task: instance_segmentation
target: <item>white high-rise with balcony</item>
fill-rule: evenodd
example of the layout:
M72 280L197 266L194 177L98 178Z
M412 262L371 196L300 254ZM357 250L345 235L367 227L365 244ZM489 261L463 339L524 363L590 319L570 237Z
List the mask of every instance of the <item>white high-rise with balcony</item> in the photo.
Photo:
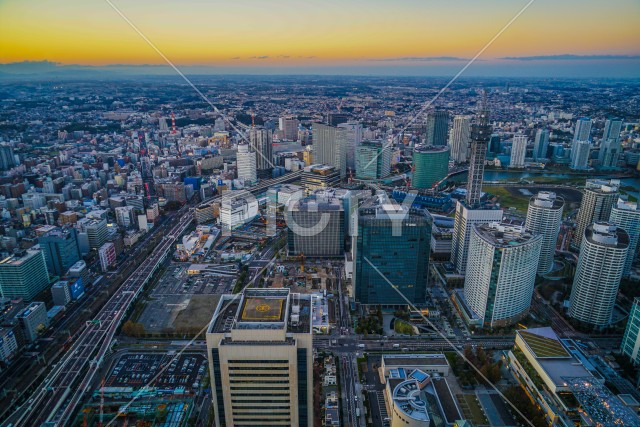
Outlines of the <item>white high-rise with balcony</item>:
M552 269L556 245L562 220L564 200L552 192L541 191L530 199L527 212L526 223L525 225L527 229L534 233L542 235L543 240L540 258L537 271L538 274L546 274Z
M250 185L257 182L257 163L256 153L250 150L249 144L238 144L237 161L237 174L239 179L243 179L245 183Z
M596 222L586 228L582 241L579 258L573 284L568 315L581 322L601 328L606 327L610 324L629 246L629 236L624 229L606 222Z
M534 288L536 273L542 245L542 236L528 231L523 227L497 223L474 226L470 242L464 289L464 295L468 306L479 318L485 326L493 327L510 325L518 321L528 313Z
M526 151L527 143L527 137L524 135L518 134L520 135L515 135L513 140L509 167L514 168L524 168L525 164Z
M613 206L609 220L609 222L623 228L629 236L629 248L624 267L623 273L623 277L626 277L630 275L631 268L638 246L640 234L640 211L638 208L638 204L618 199L617 205Z

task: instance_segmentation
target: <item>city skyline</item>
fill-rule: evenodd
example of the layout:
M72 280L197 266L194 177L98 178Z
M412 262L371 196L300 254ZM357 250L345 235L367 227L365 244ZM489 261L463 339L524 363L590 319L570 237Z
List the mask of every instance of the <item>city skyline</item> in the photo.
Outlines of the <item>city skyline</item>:
M143 1L125 5L108 2L86 4L76 1L60 3L5 0L0 5L0 72L8 72L20 66L53 63L62 68L74 66L106 67L112 72L119 70L113 65L144 67L146 72L167 72L165 61L110 5L117 9L171 61L194 74L248 73L265 74L363 74L390 75L446 75L457 72L487 44L512 18L517 17L464 74L469 75L521 76L525 75L635 77L640 66L640 52L637 48L640 31L633 22L640 9L636 2L621 0L614 7L596 2L567 2L552 5L542 0L533 3L519 16L528 3L507 3L500 1L447 5L440 2L407 1L390 3L376 2L375 7L360 0L300 5L288 0L282 0L268 10L253 0L222 6L212 3L190 0L177 10L171 3Z

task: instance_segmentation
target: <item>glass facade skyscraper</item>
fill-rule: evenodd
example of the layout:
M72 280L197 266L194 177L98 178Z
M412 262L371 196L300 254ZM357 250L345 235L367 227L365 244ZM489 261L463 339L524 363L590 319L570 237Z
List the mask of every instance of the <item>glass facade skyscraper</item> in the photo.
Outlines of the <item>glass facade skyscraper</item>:
M353 242L355 290L356 301L362 304L383 305L407 305L407 300L413 304L423 304L429 275L429 258L432 223L431 215L426 211L393 204L385 194L379 194L362 204L358 212L357 234Z
M49 272L58 276L63 276L71 266L80 260L80 252L78 243L76 230L73 228L57 228L50 231L38 238L38 242L43 251Z

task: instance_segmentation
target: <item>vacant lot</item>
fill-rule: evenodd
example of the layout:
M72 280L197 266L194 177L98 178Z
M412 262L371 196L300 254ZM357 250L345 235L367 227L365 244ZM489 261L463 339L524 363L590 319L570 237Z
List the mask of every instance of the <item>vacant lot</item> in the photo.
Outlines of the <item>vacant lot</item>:
M186 330L193 330L197 329L198 332L208 324L211 319L220 298L220 295L193 295L187 307L178 314L174 322L174 327L177 331Z

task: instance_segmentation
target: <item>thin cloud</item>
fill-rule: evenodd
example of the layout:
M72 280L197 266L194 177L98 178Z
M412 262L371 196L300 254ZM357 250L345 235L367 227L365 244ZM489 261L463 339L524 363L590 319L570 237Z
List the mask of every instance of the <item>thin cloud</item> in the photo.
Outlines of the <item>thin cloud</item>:
M242 59L238 56L234 57L232 57L231 60L237 60Z
M629 60L640 59L640 55L586 55L564 54L558 55L549 55L527 56L503 57L498 59L506 60L525 61L570 61L579 60L577 61L586 60Z
M402 61L411 62L421 62L444 61L468 61L469 58L456 57L452 56L429 56L427 57L402 57L386 58L382 58L370 59L371 61L390 62Z
M262 56L253 56L248 59L256 59L260 60L269 59L270 57L266 55Z

